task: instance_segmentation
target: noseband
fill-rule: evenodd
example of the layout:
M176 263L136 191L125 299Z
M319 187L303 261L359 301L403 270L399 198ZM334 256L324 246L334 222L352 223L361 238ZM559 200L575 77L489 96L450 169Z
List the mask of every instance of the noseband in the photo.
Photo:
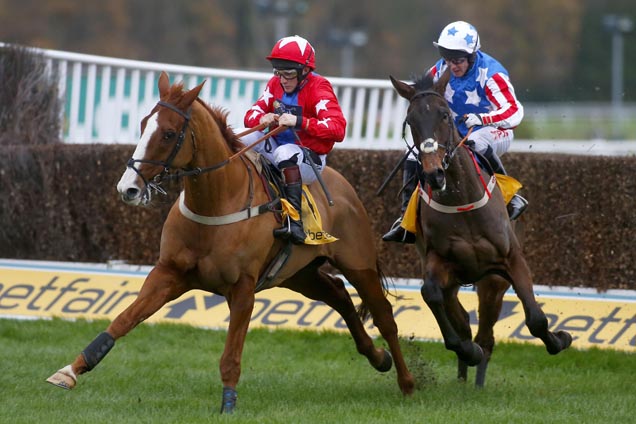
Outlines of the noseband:
M177 138L177 141L168 157L165 161L160 161L130 158L127 163L127 167L132 169L144 182L147 187L165 195L166 192L160 185L168 174L172 167L172 163L182 146L185 139L185 135L191 118L190 109L185 113L173 105L163 101L159 101L156 105L170 109L184 118L184 122ZM152 181L148 181L135 166L136 163L143 163L162 166L163 168L162 172L156 175ZM194 134L191 130L191 136L194 144Z

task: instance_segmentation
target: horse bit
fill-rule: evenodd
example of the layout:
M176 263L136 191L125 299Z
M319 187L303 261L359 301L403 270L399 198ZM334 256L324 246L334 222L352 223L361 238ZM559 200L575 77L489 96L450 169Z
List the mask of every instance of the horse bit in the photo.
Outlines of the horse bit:
M185 113L173 105L163 101L158 101L157 106L165 107L173 111L184 118L184 123L178 135L177 140L171 152L165 161L161 161L130 158L127 163L127 167L133 169L136 174L142 179L147 187L161 194L166 195L166 191L161 186L162 181L167 178L172 179L196 175L218 169L229 163L229 158L217 164L203 168L197 168L181 171L174 174L169 174L172 167L172 163L182 146L185 139L186 131L188 130L191 117L191 108ZM162 166L163 170L149 181L145 178L135 166L136 163L143 163ZM195 136L193 131L191 131L191 137L194 144L195 142Z

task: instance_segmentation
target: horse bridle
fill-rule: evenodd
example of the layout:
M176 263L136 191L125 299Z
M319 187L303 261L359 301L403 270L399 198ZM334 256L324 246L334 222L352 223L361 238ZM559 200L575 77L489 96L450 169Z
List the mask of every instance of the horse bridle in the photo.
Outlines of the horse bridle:
M428 139L421 142L417 150L427 153L436 151L438 147L441 147L445 152L442 162L442 164L445 171L448 167L457 150L457 146L453 147L451 143L452 143L455 126L454 120L451 118L448 126L449 132L446 144L447 145L439 146L435 140ZM417 98L433 95L443 99L446 103L446 100L443 95L433 90L424 90L416 93L412 96L408 103L412 104ZM403 122L402 131L402 136L405 140L406 125L410 125L408 122L408 115ZM410 146L409 152L418 145L414 140L413 146Z
M172 162L182 147L189 124L191 118L190 109L185 113L173 105L163 101L159 101L155 107L160 106L170 109L184 118L184 122L177 138L177 141L168 157L165 161L161 161L142 159L134 159L132 156L127 162L127 167L132 169L144 182L145 186L165 195L166 191L160 186L164 179L169 173L172 166ZM149 181L144 177L135 165L136 163L144 164L159 165L164 169L150 181ZM191 136L194 144L194 134L191 130Z
M169 173L173 168L172 163L183 145L191 118L191 108L184 112L172 104L163 101L159 101L156 106L168 108L184 118L184 122L172 150L165 161L161 161L130 158L127 163L127 167L132 169L144 182L146 186L162 194L166 194L165 190L159 185L166 179L177 179L183 177L191 176L215 170L221 168L229 163L229 158L217 164L203 168L198 167L193 169L179 171L175 173ZM148 181L135 166L136 163L143 163L162 166L163 170L152 179L152 181ZM196 150L195 133L191 130L191 138Z

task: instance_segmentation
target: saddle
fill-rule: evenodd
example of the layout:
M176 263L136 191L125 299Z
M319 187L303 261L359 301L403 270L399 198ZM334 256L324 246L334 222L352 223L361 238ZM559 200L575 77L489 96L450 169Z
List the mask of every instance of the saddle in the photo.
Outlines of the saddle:
M277 198L275 214L277 221L280 222L288 215L293 216L299 212L282 196L283 190L283 179L282 174L278 168L263 156L256 152L252 151L248 151L245 156L254 164L263 183L267 190L270 200ZM329 243L339 240L330 234L322 228L322 220L318 209L315 204L313 197L308 189L307 185L303 185L303 192L301 210L300 212L303 223L304 229L307 234L304 244L313 245L317 245Z

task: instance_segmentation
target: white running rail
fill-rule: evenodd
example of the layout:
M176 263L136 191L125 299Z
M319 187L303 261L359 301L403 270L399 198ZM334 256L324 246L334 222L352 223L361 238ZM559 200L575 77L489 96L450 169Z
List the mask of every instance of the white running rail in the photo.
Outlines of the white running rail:
M158 101L157 79L161 71L168 71L172 82L183 81L185 88L191 88L205 80L201 98L212 105L223 107L229 111L228 122L235 128L243 128L243 115L260 95L272 73L186 66L130 60L45 49L31 49L45 57L51 76L59 81L59 92L63 100L63 122L62 139L68 143L109 143L136 144L139 137L139 123ZM407 104L394 90L389 80L361 79L328 77L333 85L348 123L346 141L336 144L336 148L381 150L392 149L403 150L402 126ZM549 152L594 155L615 155L636 154L636 141L608 141L600 139L587 141L571 140L514 140L510 151L525 152ZM543 105L526 105L527 118L543 118L555 107ZM595 106L591 112L584 109L586 114L610 113L604 107ZM636 106L631 105L623 111L628 114L636 113Z
M200 98L213 105L223 107L229 111L228 122L235 128L243 127L243 115L261 94L272 73L196 67L137 61L51 50L35 50L45 56L50 74L58 79L60 92L65 100L63 140L70 143L114 143L135 144L139 137L139 122L152 108L158 100L157 81L161 70L169 73L172 82L183 81L186 88L191 88L206 79ZM396 94L389 81L364 79L330 78L348 122L346 148L385 149L388 144L402 149L401 126L407 102Z

